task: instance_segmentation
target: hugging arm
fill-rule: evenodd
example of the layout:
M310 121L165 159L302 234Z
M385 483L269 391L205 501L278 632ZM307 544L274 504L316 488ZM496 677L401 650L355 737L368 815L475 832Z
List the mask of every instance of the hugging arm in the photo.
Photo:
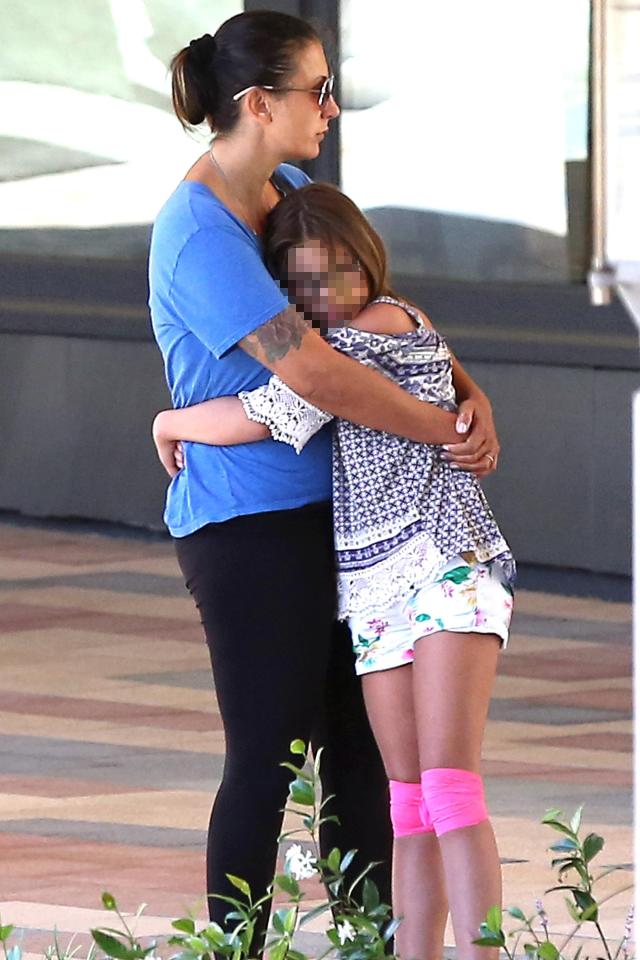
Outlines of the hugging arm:
M175 476L183 464L178 448L179 442L184 440L212 445L232 445L258 441L269 437L289 444L299 453L311 437L333 417L300 398L274 374L266 384L251 391L241 391L238 396L226 396L205 401L190 407L160 411L154 419L152 433L158 456L170 476Z
M154 441L159 458L170 476L175 476L179 469L176 460L177 443L182 440L214 445L225 445L252 442L264 439L269 436L269 430L267 426L251 420L246 416L241 401L236 397L220 397L188 407L161 411L154 419L152 431Z
M497 466L500 450L500 446L494 422L492 408L488 397L463 368L455 356L451 353L453 368L453 381L459 406L456 427L459 435L456 443L448 444L444 456L458 466L475 473L479 477L485 476L492 472ZM473 450L469 446L470 439L474 441Z
M439 444L454 443L458 438L455 429L456 416L434 405L420 401L383 375L338 352L317 335L295 307L290 306L239 342L241 347L274 373L293 391L316 408L374 429L400 435L416 441Z
M176 447L178 439L218 445L252 442L271 436L291 445L299 452L308 440L335 414L366 426L422 442L447 444L451 461L482 476L490 471L485 452L498 449L489 401L454 357L454 383L461 405L457 416L415 398L384 376L335 350L314 333L309 324L294 307L289 307L241 341L240 346L275 373L267 384L254 390L240 393L239 397L222 397L187 408L160 412L154 421L153 434L159 458L171 476L177 474Z

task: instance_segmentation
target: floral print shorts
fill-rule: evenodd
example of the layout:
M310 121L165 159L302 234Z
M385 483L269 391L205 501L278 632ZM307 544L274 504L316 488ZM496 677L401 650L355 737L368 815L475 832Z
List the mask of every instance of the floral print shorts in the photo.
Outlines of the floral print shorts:
M513 605L513 589L500 562L479 563L472 553L455 557L439 570L434 578L419 588L407 599L376 615L356 616L349 619L356 661L356 671L359 675L392 668L412 662L415 643L422 637L441 631L494 634L500 638L502 647L506 647Z

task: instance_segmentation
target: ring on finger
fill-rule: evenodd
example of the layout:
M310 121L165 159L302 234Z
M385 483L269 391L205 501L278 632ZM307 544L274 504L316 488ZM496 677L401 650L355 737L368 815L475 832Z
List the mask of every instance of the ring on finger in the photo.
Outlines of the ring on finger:
M487 453L484 456L489 460L491 467L494 467L496 462L494 457L491 454Z

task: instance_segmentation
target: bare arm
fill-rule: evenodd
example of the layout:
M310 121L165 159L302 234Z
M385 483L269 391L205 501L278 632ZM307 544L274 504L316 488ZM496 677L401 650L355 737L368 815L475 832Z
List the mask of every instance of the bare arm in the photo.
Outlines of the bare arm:
M240 346L277 375L294 391L312 404L332 414L374 429L400 435L419 442L436 443L455 443L459 438L455 429L456 415L419 400L381 374L336 351L312 330L309 324L292 305L242 340Z
M447 445L447 451L444 455L454 464L472 471L479 477L487 475L497 468L500 451L500 445L496 431L491 403L488 397L469 375L452 353L453 382L459 404L457 422L458 442ZM482 442L477 451L482 455L478 458L469 452L468 441L474 437Z
M450 351L452 362L452 377L458 403L458 409L456 423L457 443L447 445L447 451L444 455L454 464L470 470L478 476L486 476L496 468L500 449L490 402L486 395L464 369L462 365ZM366 307L358 316L353 325L361 329L384 333L402 333L415 327L404 309L384 303L377 303ZM428 327L432 326L428 318L422 313L423 323ZM469 441L476 445L470 454Z
M244 411L241 401L236 397L221 397L180 409L165 410L156 415L153 424L152 432L159 458L170 476L174 476L178 471L175 460L176 443L182 440L214 445L229 445L252 442L264 439L270 435L268 427L248 419Z

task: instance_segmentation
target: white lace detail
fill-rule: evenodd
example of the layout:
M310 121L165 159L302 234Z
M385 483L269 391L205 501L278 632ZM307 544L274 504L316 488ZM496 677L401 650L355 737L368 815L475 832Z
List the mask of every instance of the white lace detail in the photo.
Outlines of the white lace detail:
M306 401L289 388L279 377L274 374L266 384L251 391L243 391L238 394L243 406L245 413L250 420L267 426L275 440L289 444L299 454L309 439L328 422L333 419L332 415L325 412Z
M425 532L418 532L412 539L390 556L378 561L371 566L347 572L343 570L338 571L338 618L344 620L355 615L379 614L399 601L408 597L423 584L433 579L435 575L451 558L448 551L444 553ZM474 553L478 561L484 563L498 558L504 553L510 557L508 544L499 534L494 541L481 547L470 542L467 549Z

